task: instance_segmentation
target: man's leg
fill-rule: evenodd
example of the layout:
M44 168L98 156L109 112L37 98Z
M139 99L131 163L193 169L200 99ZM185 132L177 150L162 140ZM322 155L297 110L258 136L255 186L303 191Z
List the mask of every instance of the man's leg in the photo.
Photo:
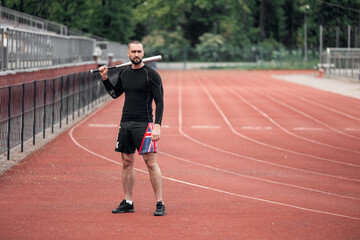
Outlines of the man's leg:
M122 162L123 166L122 171L122 179L123 189L125 197L125 200L132 201L132 197L134 181L134 161L135 157L134 154L131 154L121 153L122 157Z
M162 195L162 177L160 169L156 161L156 154L154 153L147 153L143 155L143 157L148 169L151 183L154 191L157 202L161 201L163 200Z
M123 191L124 191L125 198L120 204L118 207L112 210L112 213L119 213L134 212L134 206L132 202L132 197L134 181L134 169L133 171L134 163L134 154L130 154L122 153L122 164L123 162L122 174Z

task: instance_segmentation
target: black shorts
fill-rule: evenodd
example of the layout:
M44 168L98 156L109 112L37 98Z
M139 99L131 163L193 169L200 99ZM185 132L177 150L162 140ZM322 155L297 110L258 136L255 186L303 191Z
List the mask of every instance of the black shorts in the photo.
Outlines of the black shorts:
M130 154L131 153L135 153L135 149L137 149L140 155L141 154L153 152L157 153L157 147L156 142L151 140L151 134L153 127L153 123L143 122L135 122L132 121L128 122L121 122L117 139L117 143L114 151L126 153Z

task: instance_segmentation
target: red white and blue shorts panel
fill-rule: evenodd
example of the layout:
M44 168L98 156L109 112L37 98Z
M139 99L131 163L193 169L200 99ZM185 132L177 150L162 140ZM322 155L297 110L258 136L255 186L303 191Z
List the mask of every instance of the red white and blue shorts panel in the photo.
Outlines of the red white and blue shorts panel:
M136 122L130 121L132 122L121 122L118 135L115 151L120 152L129 153L135 153L136 148L140 155L147 153L157 153L157 146L156 142L151 140L151 135L153 127L153 123L143 122Z

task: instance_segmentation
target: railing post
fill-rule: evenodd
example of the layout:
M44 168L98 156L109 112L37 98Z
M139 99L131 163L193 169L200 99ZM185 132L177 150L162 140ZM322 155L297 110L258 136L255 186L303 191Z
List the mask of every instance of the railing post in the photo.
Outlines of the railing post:
M35 141L36 129L36 81L34 81L34 92L33 90L34 94L33 99L34 112L33 117L34 117L33 122L33 145L35 145Z
M69 75L67 75L66 78L66 124L68 124L69 108Z
M53 88L52 95L53 93L52 100L52 129L51 131L53 134L54 130L54 125L55 119L54 121L55 115L55 111L54 113L55 109L55 79L53 79Z
M83 85L84 83L83 90L83 114L85 114L86 102L87 102L86 99L87 99L86 88L87 82L86 73L84 73L82 74L83 80Z
M75 81L74 74L72 74L72 78L70 79L72 79L73 87L72 96L73 94L72 109L73 114L72 112L72 118L74 121L75 117Z
M89 77L89 73L87 72L84 74L86 75L87 83L87 92L86 96L87 100L87 104L88 110L90 110L91 94L91 85Z
M8 105L8 128L7 145L7 160L11 159L10 158L10 144L11 128L11 86L9 86Z
M43 105L44 103L43 114L43 139L45 139L46 122L46 101L47 89L46 91L47 87L47 81L45 78L44 83L44 101Z
M23 83L22 86L22 115L21 132L21 152L23 152L24 134L24 118L25 106L24 108L25 102L25 83Z
M80 113L81 99L81 86L80 82L81 78L81 74L79 72L78 74L78 78L77 76L78 82L78 94L79 98L78 103L78 117L80 117Z
M61 76L60 91L60 114L59 112L60 120L59 127L61 130L62 124L62 114L63 102L62 104L63 98L63 93L62 95L63 87L63 77Z

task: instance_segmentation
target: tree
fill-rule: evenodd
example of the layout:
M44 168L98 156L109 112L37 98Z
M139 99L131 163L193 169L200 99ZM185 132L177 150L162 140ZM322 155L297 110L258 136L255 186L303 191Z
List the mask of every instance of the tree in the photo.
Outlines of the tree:
M298 0L294 1L285 1L284 6L284 12L286 20L285 25L284 36L284 40L283 42L285 46L289 48L293 48L297 46L303 46L303 26L304 22L300 20L304 18L304 12L301 11L301 6L305 6L306 4L304 5ZM310 14L310 11L305 14ZM299 41L298 37L299 38L301 39L300 43Z
M156 30L175 31L179 31L183 32L183 36L190 41L191 46L195 46L199 41L199 36L207 32L212 32L216 33L220 32L220 26L221 22L226 16L226 12L228 9L228 0L215 0L211 1L197 0L179 0L175 1L161 0L154 0L150 1L147 1L137 6L136 13L138 20L143 23L145 31L145 36Z
M323 33L324 47L336 47L336 29L340 30L339 45L341 47L347 47L347 27L348 25L353 27L358 26L358 30L360 27L360 0L328 0L324 1L304 0L299 0L302 5L308 4L310 7L310 12L308 15L308 43L310 47L314 47L318 46L319 36L319 26L322 25L323 27Z
M90 17L90 24L89 29L90 33L100 36L113 41L117 41L123 43L127 43L130 39L134 32L133 30L135 23L132 19L133 19L132 5L134 3L130 0L123 0L122 2L107 0L97 0L94 5L94 9L89 17Z
M356 26L360 29L360 0L120 0L8 0L1 0L1 4L6 7L59 23L115 41L126 43L131 39L141 39L147 36L161 32L167 32L164 36L173 33L189 42L192 47L200 42L199 37L206 33L220 34L225 40L226 44L237 47L259 44L266 40L266 45L279 43L291 48L303 44L304 24L304 12L301 8L305 5L311 6L307 15L307 26L308 46L314 48L318 46L320 25L324 25L324 33L329 45L333 45L335 30L338 26L342 32L347 32L347 25ZM339 42L347 40L343 38Z

